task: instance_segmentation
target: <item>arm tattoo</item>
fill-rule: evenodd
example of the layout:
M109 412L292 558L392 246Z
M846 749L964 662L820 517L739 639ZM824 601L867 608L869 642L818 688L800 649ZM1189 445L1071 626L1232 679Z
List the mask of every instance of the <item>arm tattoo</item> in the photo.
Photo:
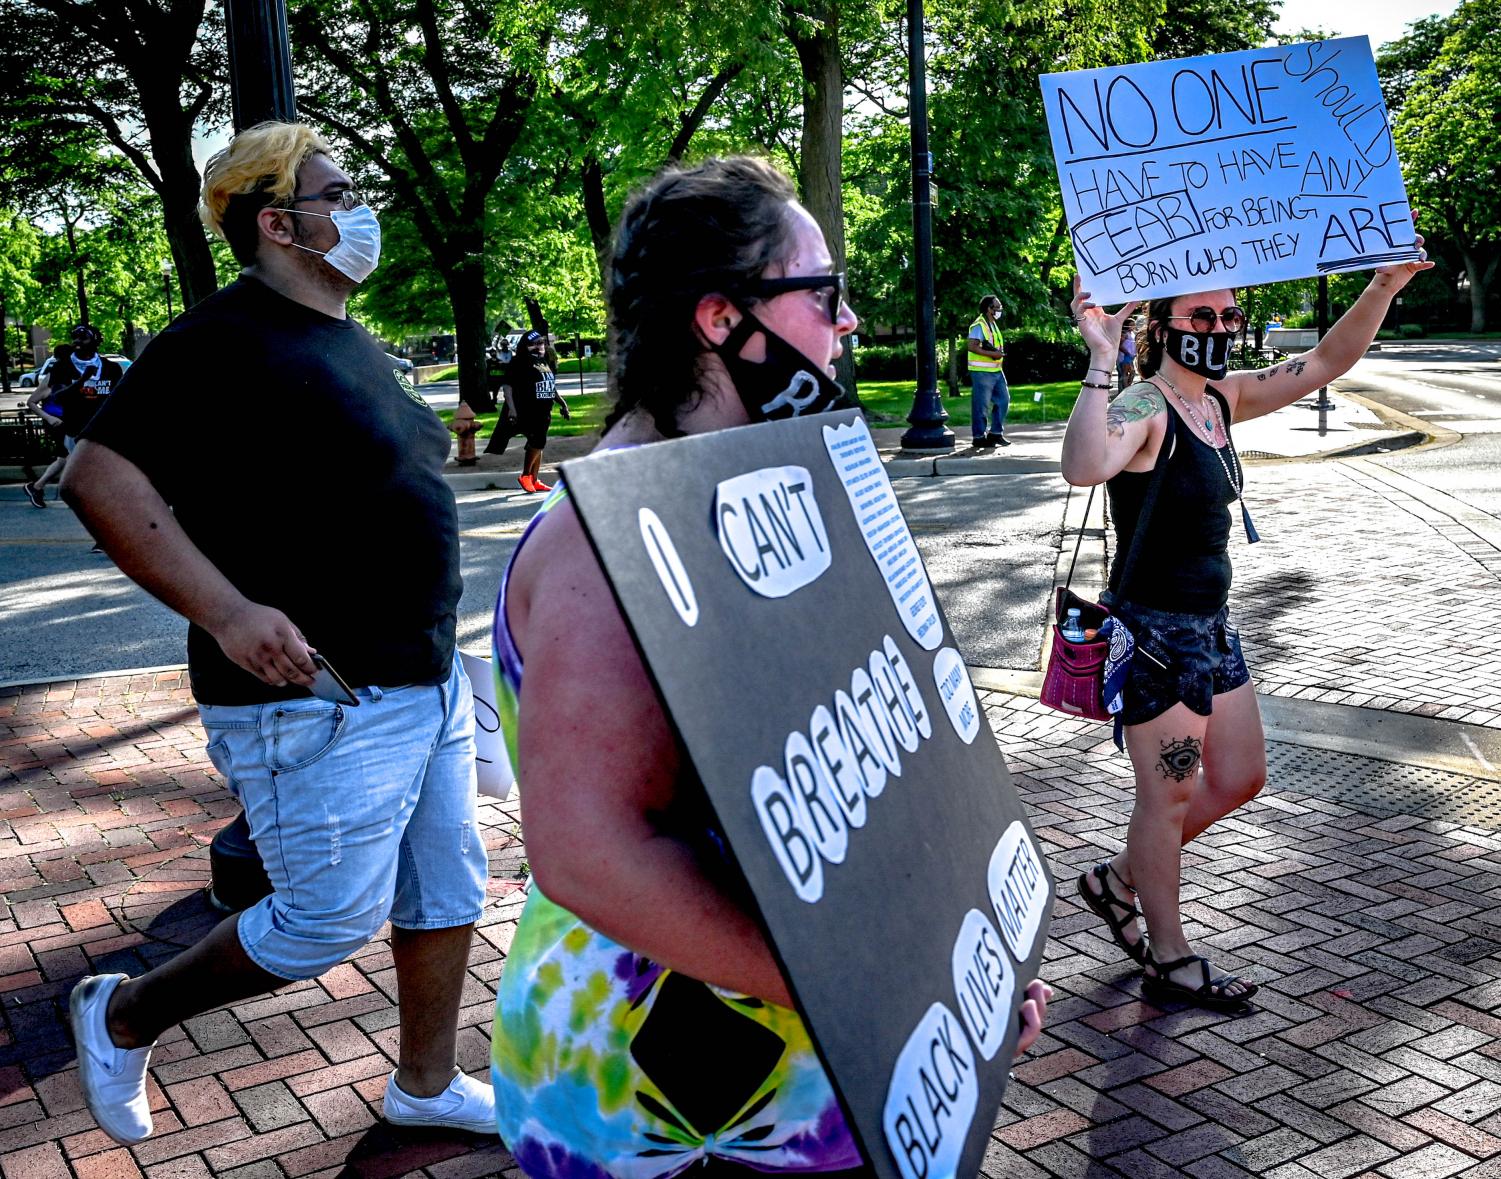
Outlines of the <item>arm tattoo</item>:
M1279 371L1279 366L1274 366L1269 369L1259 370L1256 374L1257 381L1265 381L1268 377L1273 376Z
M1132 422L1148 420L1166 411L1166 404L1160 393L1154 389L1147 392L1134 392L1129 390L1118 395L1107 407L1106 416L1107 431L1112 437L1123 438L1126 426Z
M1288 362L1287 367L1289 373L1295 376L1301 374L1306 366L1307 361L1300 358Z
M1166 778L1181 782L1194 774L1199 765L1201 750L1201 741L1190 736L1176 740L1165 740L1161 742L1162 751L1157 767L1158 771Z

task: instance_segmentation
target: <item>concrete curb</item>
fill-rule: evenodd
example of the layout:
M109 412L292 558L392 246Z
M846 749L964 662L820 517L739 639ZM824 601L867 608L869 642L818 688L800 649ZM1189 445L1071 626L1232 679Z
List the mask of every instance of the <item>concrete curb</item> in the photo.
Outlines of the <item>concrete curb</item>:
M1341 396L1370 410L1385 420L1398 424L1409 431L1423 435L1425 439L1423 445L1448 446L1462 440L1464 435L1443 425L1410 415L1373 399L1368 395L1342 392Z
M1257 693L1267 740L1501 783L1501 731L1450 720ZM975 688L1036 699L1040 694L1044 677L1042 671L968 666ZM0 683L0 691L45 687L55 684L186 671L185 663ZM1108 728L1102 721L1101 734L1108 736Z
M1267 740L1501 783L1501 731L1455 721L1257 693ZM1039 697L1044 676L1041 672L970 666L969 671L976 688L1032 698ZM1109 736L1109 726L1101 723L1102 736Z
M85 680L127 677L185 671L188 667L184 664L179 664L84 673L75 673L43 678L30 678L4 682L0 682L0 691L48 686L60 683L80 682Z

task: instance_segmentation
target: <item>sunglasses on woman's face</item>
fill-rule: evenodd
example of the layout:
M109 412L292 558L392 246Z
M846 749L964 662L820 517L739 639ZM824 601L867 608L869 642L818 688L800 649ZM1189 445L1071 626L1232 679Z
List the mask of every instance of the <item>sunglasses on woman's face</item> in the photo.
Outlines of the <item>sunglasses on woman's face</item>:
M820 293L831 324L837 324L846 294L844 271L830 274L758 279L747 287L747 294L764 299L799 290L812 290Z
M1209 306L1195 307L1189 315L1168 316L1170 320L1189 320L1195 329L1202 332L1212 332L1217 318L1230 333L1238 332L1244 326L1246 319L1244 310L1236 306L1226 307L1218 313Z

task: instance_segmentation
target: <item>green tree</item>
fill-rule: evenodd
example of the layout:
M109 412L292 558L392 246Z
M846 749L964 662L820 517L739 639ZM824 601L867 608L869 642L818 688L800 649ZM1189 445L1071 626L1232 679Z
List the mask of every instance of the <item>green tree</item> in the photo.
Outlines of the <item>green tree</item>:
M138 183L117 159L101 161L103 178L87 189L58 187L38 190L32 194L30 227L36 247L26 311L31 321L61 336L72 323L86 321L100 330L106 351L131 351L138 327L164 327L167 318L159 264L168 250L155 196Z
M494 408L485 381L487 287L485 269L487 203L520 136L547 65L558 9L546 0L531 0L495 7L468 0L302 0L289 13L300 90L299 109L347 144L346 169L388 195L397 214L408 219L428 251L447 294L456 336L461 397L478 411Z
M1496 113L1501 110L1501 0L1465 0L1449 18L1448 33L1435 60L1420 69L1406 86L1394 127L1394 139L1403 167L1411 202L1429 224L1436 224L1456 250L1469 283L1472 332L1485 331L1488 293L1501 260L1501 139L1496 132ZM1419 40L1431 44L1433 30L1423 27L1415 33Z
M951 339L964 333L983 293L1000 294L1011 325L1049 325L1056 316L1050 304L1056 271L1067 260L1066 237L1037 77L1039 62L1060 71L1145 58L1149 48L1142 31L1154 28L1163 0L1134 0L1119 5L1088 0L1063 12L1039 0L946 1L929 5L927 38L930 138L934 153L934 254L937 325ZM867 321L907 324L912 316L910 164L904 59L891 57L880 93L866 96L880 111L854 119L845 196L851 213L853 287Z
M1186 58L1256 48L1273 38L1273 26L1279 15L1282 0L1242 0L1234 4L1190 3L1186 6L1176 4L1163 13L1152 36L1152 56L1157 59Z
M130 165L156 196L185 303L193 304L214 290L217 284L213 255L196 211L201 180L192 156L192 134L204 121L218 116L212 79L224 54L220 11L203 0L0 0L0 26L8 31L0 46L0 172L22 177L47 172L57 148L102 138Z
M551 86L538 103L528 135L530 150L558 161L560 186L579 187L584 219L596 256L602 290L614 220L629 191L664 166L685 159L703 131L726 109L727 96L738 81L779 69L764 34L775 31L755 4L733 2L711 8L648 0L627 7L604 0L589 0L579 6L578 19L558 41Z
M15 210L0 208L0 390L8 397L11 391L10 372L13 363L25 364L27 357L23 337L12 338L7 327L13 318L19 325L30 321L28 313L35 284L33 270L39 254L37 235L30 223Z

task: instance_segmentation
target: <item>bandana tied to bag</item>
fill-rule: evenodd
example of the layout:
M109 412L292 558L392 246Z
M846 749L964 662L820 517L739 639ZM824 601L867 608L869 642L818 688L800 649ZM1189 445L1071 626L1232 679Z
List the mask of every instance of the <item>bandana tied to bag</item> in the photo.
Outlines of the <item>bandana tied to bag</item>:
M1119 617L1113 615L1105 620L1098 633L1098 638L1110 640L1105 662L1102 695L1107 711L1114 716L1123 709L1123 692L1135 647L1134 639L1130 631Z

